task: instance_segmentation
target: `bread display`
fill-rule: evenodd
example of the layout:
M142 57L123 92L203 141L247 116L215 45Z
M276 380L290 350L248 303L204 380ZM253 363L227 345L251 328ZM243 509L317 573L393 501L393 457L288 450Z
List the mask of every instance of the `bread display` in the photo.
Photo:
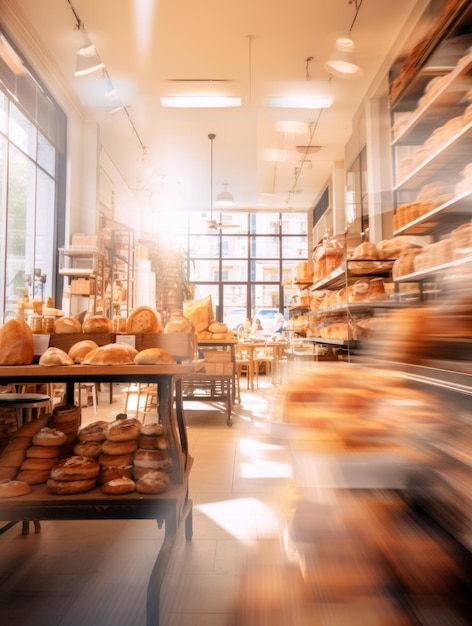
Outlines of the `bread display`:
M193 333L194 331L193 324L191 320L183 315L179 316L175 316L171 315L169 319L164 328L164 332L167 334L176 333ZM223 332L226 332L226 327Z
M0 327L0 365L28 365L32 363L34 356L34 344L33 335L29 326L23 319L11 319Z
M133 310L129 315L126 326L126 332L131 334L148 333L158 333L163 332L163 329L161 321L157 313L151 308L147 306L140 306Z
M209 295L204 298L187 303L184 308L183 315L192 321L195 333L199 334L200 333L207 330L211 320L214 320L214 313L211 295Z

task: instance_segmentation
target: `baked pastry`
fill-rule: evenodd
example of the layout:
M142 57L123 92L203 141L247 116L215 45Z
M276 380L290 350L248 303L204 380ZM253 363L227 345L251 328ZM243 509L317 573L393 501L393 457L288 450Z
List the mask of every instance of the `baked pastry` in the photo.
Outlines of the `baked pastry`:
M116 455L106 454L102 454L97 458L101 468L109 467L126 466L133 464L133 454L131 453L129 454Z
M102 444L97 441L79 441L74 445L73 450L73 454L77 456L85 456L94 458L98 458L102 451Z
M48 493L55 495L69 495L89 491L96 486L96 478L87 479L67 480L57 480L50 478L47 480L46 487Z
M111 455L125 455L134 453L138 446L136 439L120 441L115 441L105 440L101 445L101 450L104 454Z
M162 324L158 315L153 309L147 306L140 306L133 310L130 314L127 321L126 330L127 333L137 334L146 333L156 333L163 332Z
M34 356L34 341L31 329L27 323L21 319L13 319L6 322L0 329L0 365L28 365L32 363Z
M164 332L167 334L176 333L194 333L193 322L188 318L182 315L178 317L170 317L167 323L164 328ZM225 333L227 329L225 324ZM208 329L211 331L211 328Z
M139 352L132 346L126 343L111 343L100 347L89 352L84 358L82 362L83 365L130 365L134 364L134 359Z
M227 325L224 323L213 320L209 325L208 330L213 333L219 334L220 333L225 334L228 330Z
M92 316L84 320L82 327L84 333L112 333L112 321L105 317L96 315L98 316Z
M19 470L50 470L57 462L57 457L53 458L26 458L22 463Z
M138 365L172 364L176 364L176 359L170 354L165 350L161 348L153 347L155 348L148 348L141 351L136 355L134 359L134 363Z
M79 431L78 436L79 441L84 442L101 442L105 441L106 437L105 430L109 423L103 420L98 420L100 421L93 422L88 425L84 427Z
M19 468L23 461L26 457L26 453L25 449L18 449L16 450L8 450L4 451L0 458L0 467L12 467Z
M63 317L54 321L54 333L62 334L65 333L82 333L82 325L78 320L73 317Z
M192 321L195 333L199 334L200 333L207 330L210 323L214 319L214 315L211 294L201 299L186 304L183 312L185 317L189 318Z
M21 496L26 495L31 492L31 488L29 484L23 481L15 480L0 480L0 498L18 497Z
M37 433L33 436L32 441L33 445L38 446L43 446L50 447L59 446L63 445L66 441L67 437L65 433L59 430L52 428L48 427L44 427Z
M167 450L151 449L143 449L139 448L134 455L134 463L135 467L139 467L153 469L162 469L169 466L169 459Z
M160 471L148 471L143 477L137 480L136 485L136 491L147 494L157 494L166 491L170 486L170 477L166 472Z
M107 425L105 433L108 440L116 442L131 440L137 440L141 430L141 423L136 418L129 418L127 419L119 419Z
M87 354L93 350L99 347L97 343L92 340L83 340L74 344L69 350L68 355L72 359L74 363L81 363Z
M22 470L17 474L16 478L17 480L25 482L30 485L37 485L46 483L48 479L50 470Z
M47 367L60 366L69 366L74 364L73 360L70 357L66 352L59 348L55 347L49 347L40 357L39 361L39 365Z
M129 465L127 466L114 466L101 468L98 477L98 484L104 484L112 480L123 478L133 479L133 465Z
M103 492L110 495L120 495L130 493L135 490L135 483L132 479L125 477L113 479L103 484L102 489Z
M60 461L51 469L50 476L51 479L59 481L67 481L96 479L100 471L100 467L97 461L90 457L73 455L75 456L68 457Z

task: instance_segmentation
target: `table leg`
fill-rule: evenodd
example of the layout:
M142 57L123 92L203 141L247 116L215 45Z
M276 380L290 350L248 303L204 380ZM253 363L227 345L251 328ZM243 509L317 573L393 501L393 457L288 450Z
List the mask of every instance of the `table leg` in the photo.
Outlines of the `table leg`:
M147 626L159 626L160 604L160 593L166 571L171 555L175 541L176 535L176 518L175 511L172 515L168 515L165 520L165 533L164 540L151 573L147 593L147 608L146 622Z

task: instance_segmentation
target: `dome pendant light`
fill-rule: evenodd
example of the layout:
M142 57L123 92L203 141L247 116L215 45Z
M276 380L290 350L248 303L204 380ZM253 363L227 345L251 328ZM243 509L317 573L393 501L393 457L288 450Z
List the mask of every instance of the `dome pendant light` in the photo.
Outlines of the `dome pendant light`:
M231 193L227 191L227 183L223 183L224 190L217 195L215 203L217 207L231 207L235 205L234 199Z

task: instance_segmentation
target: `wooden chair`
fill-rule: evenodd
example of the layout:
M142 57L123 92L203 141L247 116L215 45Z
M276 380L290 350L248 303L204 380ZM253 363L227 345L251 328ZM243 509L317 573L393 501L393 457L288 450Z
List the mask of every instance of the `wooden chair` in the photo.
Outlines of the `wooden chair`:
M138 420L141 412L143 413L142 422L144 423L147 415L151 412L152 408L157 407L157 385L153 384L140 383L129 386L123 390L125 395L123 412L128 415L130 409L134 411L135 416ZM129 405L131 400L136 400L135 409Z
M276 363L276 358L275 349L273 346L265 345L262 347L256 347L255 350L253 359L254 367L254 374L256 382L256 388L258 388L259 376L261 365L265 365L266 375L272 384L273 382L274 367Z
M246 375L247 387L249 391L254 391L254 367L253 358L255 346L250 344L236 344L235 349L236 378L237 382L238 398L240 401L240 381L242 376Z

